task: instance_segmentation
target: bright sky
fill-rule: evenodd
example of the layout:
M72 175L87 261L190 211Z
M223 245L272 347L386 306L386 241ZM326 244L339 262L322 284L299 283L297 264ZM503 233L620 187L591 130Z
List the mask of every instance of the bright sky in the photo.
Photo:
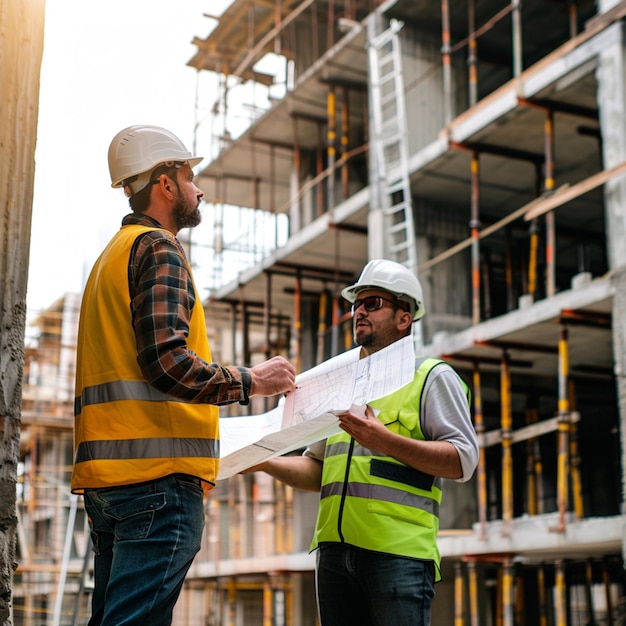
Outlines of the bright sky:
M191 43L194 36L205 38L216 22L203 16L203 11L219 15L232 0L111 0L96 4L82 0L47 0L44 53L42 68L28 295L30 312L47 307L68 291L81 291L89 269L128 211L127 201L121 191L111 189L107 158L110 141L119 130L134 124L153 124L166 127L179 136L192 151L197 72L186 65L198 49ZM201 81L211 76L202 71ZM208 227L204 222L196 230Z

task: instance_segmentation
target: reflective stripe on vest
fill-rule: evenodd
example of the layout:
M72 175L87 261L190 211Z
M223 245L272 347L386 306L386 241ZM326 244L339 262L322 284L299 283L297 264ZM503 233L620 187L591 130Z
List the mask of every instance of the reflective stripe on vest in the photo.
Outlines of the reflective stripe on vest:
M206 457L219 458L219 441L208 439L158 438L143 438L141 439L119 440L106 440L83 442L78 445L75 457L76 463L94 460L134 459L181 457Z
M348 483L345 495L360 498L372 498L382 502L386 502L408 506L423 510L435 516L439 517L439 503L431 498L409 493L401 489L396 489L379 485L375 485ZM344 483L335 482L330 484L324 485L321 491L321 498L328 497L334 495L342 495L344 487Z
M80 396L75 399L74 411L76 415L80 414L84 408L91 405L124 400L138 400L151 402L172 401L185 402L174 398L155 389L143 381L115 381L84 388Z

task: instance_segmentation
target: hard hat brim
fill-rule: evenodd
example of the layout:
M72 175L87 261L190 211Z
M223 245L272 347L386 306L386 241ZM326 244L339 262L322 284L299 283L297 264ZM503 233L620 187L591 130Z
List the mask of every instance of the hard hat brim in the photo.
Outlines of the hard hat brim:
M192 169L204 160L204 157L192 157L183 161L179 158L168 159L164 159L154 165L150 170L156 169L158 166L171 160L178 162L184 162L189 164ZM144 173L143 171L139 171L131 174L126 175L122 178L118 178L111 183L111 188L122 188L125 180Z

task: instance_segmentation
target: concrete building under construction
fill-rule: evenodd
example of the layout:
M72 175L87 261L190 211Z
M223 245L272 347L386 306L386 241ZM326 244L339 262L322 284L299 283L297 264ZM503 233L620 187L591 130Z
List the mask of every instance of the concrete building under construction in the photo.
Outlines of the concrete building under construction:
M289 357L302 372L352 346L350 312L339 293L372 257L399 260L417 273L425 292L426 313L413 337L420 353L447 359L470 384L481 455L475 478L467 485L446 482L441 513L442 582L437 586L432 623L476 626L624 624L626 335L626 3L613 0L440 0L233 0L205 38L198 37L190 66L219 76L219 91L200 106L211 113L198 126L198 140L209 144L211 155L196 179L213 211L215 240L210 246L212 291L205 305L214 358L225 363L253 364L277 353ZM246 474L220 482L207 501L205 537L176 609L175 623L193 626L315 626L314 558L308 551L317 509L317 495L292 490L263 474ZM49 464L44 441L59 425L33 421L32 435L24 445L25 478L21 510L35 546L56 535L56 555L31 553L19 571L15 601L51 607L79 623L90 571L82 563L87 540L80 507L68 497L45 515L29 500L42 464ZM235 129L230 113L244 88L266 100L263 108L251 101L249 126ZM72 460L67 423L54 438L66 447L53 461L67 468ZM64 587L50 588L50 563L57 563ZM268 401L254 399L251 414L271 409ZM206 280L209 270L196 259L196 278ZM281 71L268 71L262 62L270 55ZM242 218L238 229L226 226L235 215ZM56 484L68 479L65 475L45 477ZM244 258L233 277L226 269ZM18 618L16 624L49 623ZM242 409L230 406L223 417Z

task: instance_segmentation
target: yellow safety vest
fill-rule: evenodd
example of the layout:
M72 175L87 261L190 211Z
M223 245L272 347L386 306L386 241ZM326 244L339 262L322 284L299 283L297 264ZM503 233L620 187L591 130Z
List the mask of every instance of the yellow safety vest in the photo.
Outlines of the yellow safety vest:
M127 485L155 479L175 473L183 473L201 477L205 491L215 485L219 460L219 423L217 406L205 404L192 404L161 393L145 381L137 362L135 337L132 324L128 278L128 266L131 248L139 235L157 229L140 225L126 225L115 235L94 266L83 295L77 349L74 443L75 456L71 487L73 493L81 493L86 489ZM196 303L192 312L187 340L188 348L205 361L211 362L203 308L196 292Z
M319 511L311 551L324 542L338 542L373 551L400 556L433 561L436 566L436 580L440 580L440 555L436 541L439 525L439 509L442 493L442 479L420 472L388 456L361 446L346 433L342 432L327 439L323 468ZM421 399L425 381L431 370L443 361L426 357L417 367L413 381L397 391L368 404L379 411L378 419L395 433L418 440L425 440L420 423Z

